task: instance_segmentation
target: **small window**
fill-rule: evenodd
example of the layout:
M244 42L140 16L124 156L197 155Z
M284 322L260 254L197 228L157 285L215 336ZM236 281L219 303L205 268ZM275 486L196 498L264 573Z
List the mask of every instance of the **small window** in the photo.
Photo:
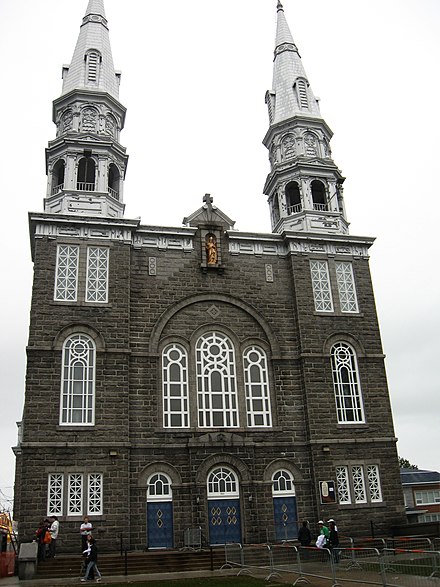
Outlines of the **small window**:
M336 467L336 478L338 498L340 504L350 504L351 500L350 487L348 473L348 468L345 466Z
M297 97L298 103L301 109L308 110L309 108L308 89L308 85L306 79L298 79L295 86L296 87Z
M68 516L77 515L81 516L83 514L82 510L83 496L83 474L68 474Z
M53 473L48 475L48 491L47 514L49 516L61 516L63 512L63 503L64 481L64 475L59 473Z
M102 60L99 52L95 50L92 50L87 53L85 57L86 67L86 79L88 83L98 83L99 80L100 66Z
M272 492L273 496L277 496L286 495L295 496L295 490L293 482L293 477L290 472L284 470L280 470L275 472L272 478Z
M157 473L152 475L149 479L147 483L147 501L170 501L172 498L172 494L171 481L169 477L163 473Z
M103 515L103 475L100 473L93 473L88 475L88 484L87 507L87 515Z
M328 266L326 261L311 260L310 263L312 286L315 306L315 310L319 312L333 312L333 305Z

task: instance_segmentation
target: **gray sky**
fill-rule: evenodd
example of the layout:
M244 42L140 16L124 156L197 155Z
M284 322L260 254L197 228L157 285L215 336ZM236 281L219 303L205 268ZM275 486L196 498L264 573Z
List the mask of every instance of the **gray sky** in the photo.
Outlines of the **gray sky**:
M438 181L440 124L439 120L440 4L437 0L284 0L284 10L314 93L321 98L321 113L335 133L332 143L333 158L347 178L344 193L351 235L378 237L371 251L371 268L384 347L399 454L422 468L440 470L439 446L440 394L439 358L440 302L437 249L439 194ZM125 189L126 218L141 217L144 224L179 226L183 218L199 207L206 192L213 194L215 204L236 221L236 229L270 232L268 205L261 191L269 168L267 152L261 142L269 124L263 95L271 86L277 0L127 0L105 0L115 67L122 70L120 100L129 109L121 141L130 155ZM32 273L26 212L42 210L46 185L44 149L56 133L51 118L52 101L61 94L61 65L70 62L88 0L0 0L0 52L2 58L2 200L6 219L1 236L0 265L2 271L1 306L0 396L2 411L0 438L0 489L5 495L12 496L14 456L10 448L16 441L16 421L21 420Z

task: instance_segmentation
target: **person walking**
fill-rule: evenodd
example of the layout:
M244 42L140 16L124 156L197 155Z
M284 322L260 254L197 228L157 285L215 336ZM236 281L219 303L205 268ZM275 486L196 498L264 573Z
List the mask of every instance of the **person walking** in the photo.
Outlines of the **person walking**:
M90 552L88 555L86 562L86 568L85 577L81 578L81 582L85 582L87 581L92 570L93 569L96 578L96 582L100 582L102 577L97 566L98 555L98 551L95 539L91 535L87 538L90 545Z
M337 563L339 562L340 552L338 547L339 543L338 531L337 531L335 522L333 520L329 522L329 533L328 546L331 551L332 557L333 562Z

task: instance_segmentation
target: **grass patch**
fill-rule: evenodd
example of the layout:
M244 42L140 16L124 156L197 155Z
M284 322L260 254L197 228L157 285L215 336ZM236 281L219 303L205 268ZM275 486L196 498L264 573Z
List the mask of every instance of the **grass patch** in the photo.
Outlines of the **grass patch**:
M132 575L129 582L125 583L106 583L104 578L100 584L103 587L107 585L113 587L127 587L127 585L132 585L136 587L268 587L268 582L262 579L246 576L212 577L208 577L188 578L176 580L167 580L137 581ZM81 584L88 585L95 585L95 581L91 581ZM271 587L275 587L281 584L270 583ZM61 584L53 587L65 587Z

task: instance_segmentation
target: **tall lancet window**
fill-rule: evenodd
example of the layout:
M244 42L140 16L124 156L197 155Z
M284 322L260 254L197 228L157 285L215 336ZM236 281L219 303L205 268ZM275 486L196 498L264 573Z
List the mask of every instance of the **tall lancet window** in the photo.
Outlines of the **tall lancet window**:
M101 54L97 50L93 49L85 54L86 76L86 83L98 83L99 81L100 67L102 60Z
M293 182L288 183L285 189L286 195L286 199L287 211L288 215L294 214L300 212L302 208L301 201L301 197L299 187L297 182L293 181Z
M64 160L60 159L56 163L53 168L52 175L52 192L51 190L52 195L58 193L62 190L64 186L65 174L65 164Z
M308 84L306 80L300 77L296 82L294 86L296 92L298 104L301 109L305 110L309 110L308 88Z
M119 170L115 164L111 163L109 166L108 179L108 191L111 196L118 200L119 200L119 194L120 174Z

